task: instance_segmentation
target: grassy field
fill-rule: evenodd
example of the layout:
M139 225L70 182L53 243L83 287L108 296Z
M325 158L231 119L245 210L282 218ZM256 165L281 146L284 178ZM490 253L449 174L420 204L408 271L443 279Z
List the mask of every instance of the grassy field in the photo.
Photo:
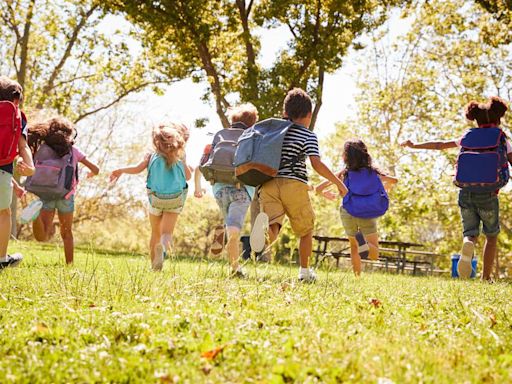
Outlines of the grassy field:
M124 383L335 383L339 382L390 383L422 382L429 383L501 383L512 382L512 286L508 283L484 284L477 281L453 281L447 278L427 278L370 273L357 280L349 272L319 271L319 282L310 285L296 283L296 267L248 264L249 280L226 279L226 263L201 260L176 259L166 262L163 273L152 273L144 257L82 249L77 252L74 267L64 267L62 251L54 245L44 247L30 243L19 243L12 246L25 254L21 267L0 272L0 382L41 383L107 382Z

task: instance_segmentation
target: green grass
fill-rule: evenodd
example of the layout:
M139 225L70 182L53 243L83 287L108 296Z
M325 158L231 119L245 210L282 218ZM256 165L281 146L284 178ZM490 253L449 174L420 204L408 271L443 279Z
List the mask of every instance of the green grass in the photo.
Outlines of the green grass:
M512 289L509 283L483 284L477 281L453 281L447 278L426 278L373 273L356 280L349 272L320 271L318 283L310 285L295 283L296 267L248 264L249 280L226 279L227 265L221 262L180 259L166 261L163 273L152 273L144 257L87 250L77 251L75 267L64 267L62 250L54 245L42 247L31 243L18 243L11 246L25 254L22 266L0 272L0 382L45 383L97 382L150 383L317 383L356 382L375 383L512 382ZM223 349L212 360L202 356L205 352Z

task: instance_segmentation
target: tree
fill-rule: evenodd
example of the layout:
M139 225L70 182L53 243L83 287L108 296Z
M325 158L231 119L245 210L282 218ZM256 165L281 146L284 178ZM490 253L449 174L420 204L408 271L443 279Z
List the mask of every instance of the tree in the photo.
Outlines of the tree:
M257 2L242 0L230 1L174 0L146 1L120 0L107 2L110 8L126 13L131 20L145 31L144 44L152 47L154 55L163 58L166 62L176 61L183 63L189 73L197 80L206 80L209 86L205 94L205 100L213 100L219 117L223 126L228 126L225 110L236 100L253 102L258 108L262 116L280 115L283 97L290 88L300 86L311 92L316 102L313 125L321 107L323 85L325 74L335 72L342 64L342 58L357 37L382 23L386 16L387 7L405 1L365 1L347 2L343 0L319 0L307 2L294 0L266 1ZM290 35L288 46L280 52L272 68L262 68L258 61L260 44L257 32L259 28L272 28L287 27ZM162 74L166 74L164 64Z
M0 65L1 71L16 78L24 88L25 100L24 108L30 110L47 109L63 115L76 122L82 121L98 112L106 110L131 94L140 91L146 87L170 82L174 80L170 70L166 78L161 78L151 72L152 58L142 49L135 49L136 45L129 35L132 31L110 30L104 21L107 16L97 0L59 0L55 1L43 0L23 0L19 1L5 0L0 2L0 33L1 37L0 52L5 59ZM13 221L16 216L16 199L13 199ZM13 224L13 235L17 231ZM126 42L132 40L131 46Z

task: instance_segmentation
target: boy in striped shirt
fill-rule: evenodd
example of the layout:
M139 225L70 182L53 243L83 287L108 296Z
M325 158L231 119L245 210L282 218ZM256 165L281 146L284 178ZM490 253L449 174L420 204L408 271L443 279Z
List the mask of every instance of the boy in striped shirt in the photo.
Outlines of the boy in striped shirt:
M306 165L306 157L308 157L314 170L337 186L340 193L343 197L347 192L347 188L339 178L321 161L317 135L308 129L312 119L312 101L308 94L300 88L293 88L287 95L284 101L283 109L284 117L295 123L286 134L283 143L280 168L276 177L262 185L259 190L259 196L262 213L257 216L251 235L251 248L257 252L262 251L265 246L265 234L268 230L269 239L272 244L279 234L285 215L289 218L292 229L296 235L300 238L299 253L300 262L299 281L312 282L316 280L314 272L308 268L309 260L312 253L312 239L315 217L309 196L308 176Z

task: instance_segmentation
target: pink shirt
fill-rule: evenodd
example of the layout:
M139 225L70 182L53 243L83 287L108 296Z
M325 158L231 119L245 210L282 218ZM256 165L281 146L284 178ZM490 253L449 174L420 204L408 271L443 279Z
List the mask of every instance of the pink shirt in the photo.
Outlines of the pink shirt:
M85 159L86 155L79 149L73 145L72 150L72 165L76 172L78 171L77 167L78 163ZM68 195L70 196L75 194L78 183L77 177L74 177L73 182L72 189Z

